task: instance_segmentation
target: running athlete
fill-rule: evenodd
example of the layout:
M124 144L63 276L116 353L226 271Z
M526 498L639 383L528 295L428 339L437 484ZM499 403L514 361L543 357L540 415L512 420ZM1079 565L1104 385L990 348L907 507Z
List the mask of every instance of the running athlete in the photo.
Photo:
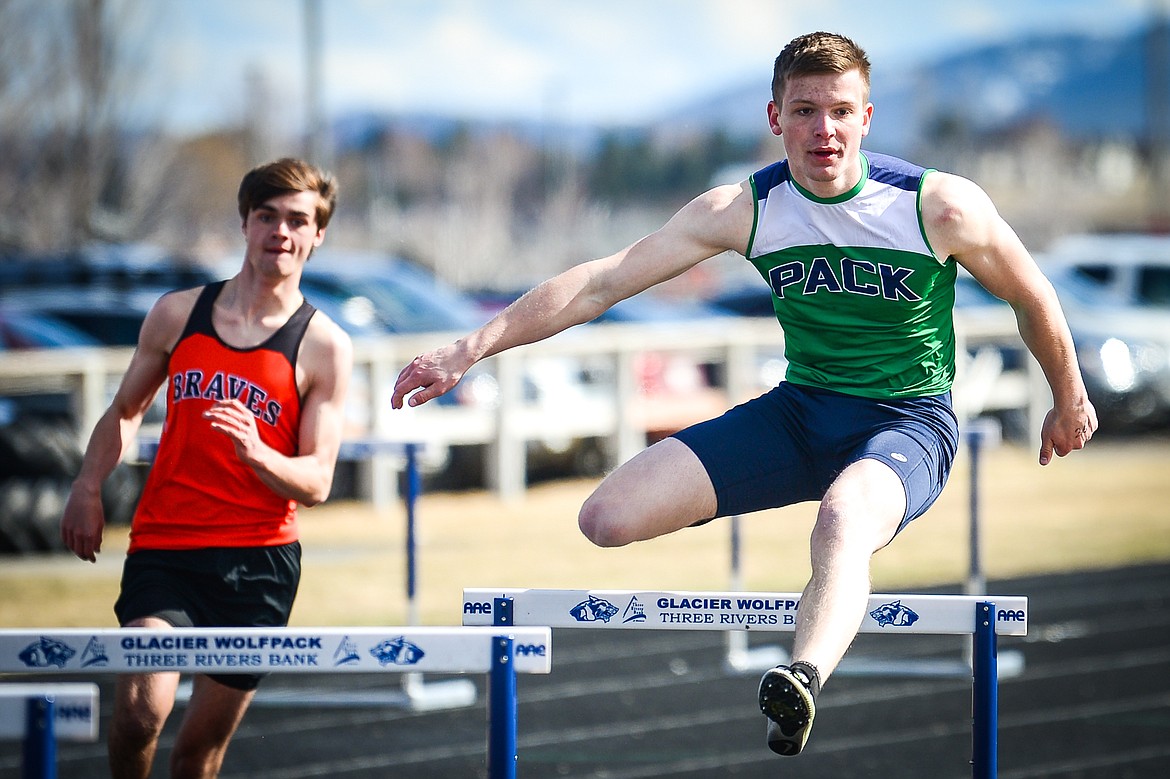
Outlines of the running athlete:
M782 136L787 157L737 184L717 187L692 200L658 230L611 256L580 264L539 285L479 329L454 343L415 358L400 374L391 402L416 406L449 391L476 361L593 319L614 304L730 249L741 254L756 267L770 288L789 363L786 380L762 396L650 446L608 475L581 507L579 524L586 537L600 546L621 546L721 517L819 499L820 503L810 543L812 574L801 600L790 665L766 671L758 692L772 751L793 756L805 747L815 712L815 697L846 651L863 621L870 588L870 557L934 502L946 481L957 447L957 425L949 394L956 367L952 317L956 264L964 267L987 289L1013 306L1024 342L1041 365L1055 401L1041 429L1040 465L1085 446L1098 424L1083 384L1069 331L1052 286L982 190L971 181L860 149L870 128L869 63L864 51L843 36L819 32L791 40L776 59L767 119L774 135Z
M159 448L131 527L130 543L115 611L121 626L142 628L286 626L301 575L296 506L320 504L329 494L341 438L344 400L352 362L351 341L336 324L305 301L298 287L304 264L323 238L337 199L334 178L299 160L285 159L255 168L244 177L237 196L246 248L241 271L226 281L166 294L152 307L143 324L136 351L112 403L94 429L62 519L62 540L79 558L93 562L100 551L104 521L100 498L101 485L136 437L142 418L160 387L165 387L167 412ZM169 760L171 777L217 776L228 745L260 681L259 675L198 675ZM160 733L173 706L179 679L177 672L118 676L108 748L114 778L149 776Z

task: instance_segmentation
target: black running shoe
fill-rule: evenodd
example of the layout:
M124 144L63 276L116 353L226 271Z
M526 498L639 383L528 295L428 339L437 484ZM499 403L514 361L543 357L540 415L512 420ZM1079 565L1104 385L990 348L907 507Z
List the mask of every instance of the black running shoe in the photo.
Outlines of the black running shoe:
M778 666L765 672L761 680L759 691L759 703L761 710L768 719L767 737L769 749L780 755L793 756L800 753L808 739L815 713L814 699L807 686L809 680L801 678L802 674L793 671L785 666Z

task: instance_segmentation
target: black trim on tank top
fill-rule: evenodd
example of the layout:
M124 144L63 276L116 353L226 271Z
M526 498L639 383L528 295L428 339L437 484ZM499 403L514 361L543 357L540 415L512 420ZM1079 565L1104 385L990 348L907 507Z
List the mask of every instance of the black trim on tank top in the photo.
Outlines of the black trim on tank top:
M202 334L213 338L224 347L239 352L262 350L275 351L283 355L295 369L297 354L311 318L317 310L305 299L300 306L279 329L257 346L242 348L226 343L217 333L212 322L212 313L214 304L227 281L218 281L206 285L199 294L179 341L195 334Z

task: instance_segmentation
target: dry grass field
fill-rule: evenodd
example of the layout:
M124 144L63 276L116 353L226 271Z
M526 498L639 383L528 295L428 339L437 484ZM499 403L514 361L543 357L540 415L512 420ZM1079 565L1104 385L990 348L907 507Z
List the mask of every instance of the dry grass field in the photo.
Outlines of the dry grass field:
M504 504L485 492L424 494L418 504L418 605L421 624L457 624L463 586L729 590L729 524L723 521L621 549L597 549L576 530L576 510L595 483L591 480L571 480L537 485L517 504ZM1009 445L987 451L981 459L979 492L985 570L989 578L1099 568L1170 559L1170 441L1163 438L1135 442L1096 440L1088 449L1041 469L1032 450ZM363 503L337 502L303 511L304 574L293 621L297 625L391 625L407 623L404 510L398 505L379 511ZM0 558L0 627L115 626L111 608L127 541L125 528L111 528L96 566L65 556ZM889 591L962 583L967 574L970 479L968 454L964 450L941 501L874 559L874 589ZM807 504L745 517L741 522L744 590L798 591L809 575L807 544L815 507Z

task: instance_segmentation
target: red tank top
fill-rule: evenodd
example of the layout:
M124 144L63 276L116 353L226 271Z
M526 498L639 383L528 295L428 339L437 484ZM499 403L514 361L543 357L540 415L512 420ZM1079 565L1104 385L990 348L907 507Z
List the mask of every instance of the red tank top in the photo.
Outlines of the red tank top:
M295 378L296 354L315 309L306 302L265 343L246 349L231 348L218 337L212 323L212 307L225 282L207 285L199 295L182 334L169 359L165 423L156 456L132 523L129 552L145 549L183 549L282 545L297 540L296 501L278 496L238 459L231 439L212 428L202 413L218 400L236 396L255 414L260 437L264 443L287 456L296 455L301 406Z

